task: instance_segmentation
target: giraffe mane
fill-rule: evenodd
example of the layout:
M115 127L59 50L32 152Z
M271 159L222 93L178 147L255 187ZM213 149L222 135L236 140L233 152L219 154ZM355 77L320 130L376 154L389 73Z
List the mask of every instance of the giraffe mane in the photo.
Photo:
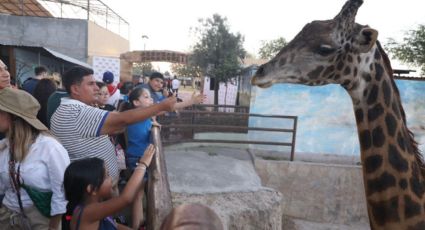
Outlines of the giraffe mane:
M407 131L408 133L408 142L411 145L407 147L407 148L412 150L414 154L422 175L425 177L425 165L424 160L420 151L418 147L418 143L416 142L414 138L414 134L407 126L405 111L404 110L401 103L400 94L398 89L396 86L395 81L393 76L393 72L388 55L386 53L382 47L379 41L376 41L377 46L380 53L383 58L385 70L389 74L394 91L395 89L395 94L397 95L396 99L398 100L400 112Z

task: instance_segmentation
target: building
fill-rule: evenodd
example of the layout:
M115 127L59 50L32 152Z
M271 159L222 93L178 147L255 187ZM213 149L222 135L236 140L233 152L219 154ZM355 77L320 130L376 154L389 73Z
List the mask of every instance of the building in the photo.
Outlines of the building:
M113 72L118 82L121 70L119 55L129 51L128 31L129 27L128 22L99 0L67 2L56 0L10 0L12 1L0 1L0 57L9 67L11 74L20 84L33 74L33 67L40 65L44 65L54 72L62 73L71 67L77 65L91 67L95 70L95 76L100 78L104 71L108 70Z

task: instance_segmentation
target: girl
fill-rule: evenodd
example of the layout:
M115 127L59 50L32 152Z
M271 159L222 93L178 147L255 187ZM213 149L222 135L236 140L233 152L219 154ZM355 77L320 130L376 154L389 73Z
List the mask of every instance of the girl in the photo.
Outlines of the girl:
M146 148L150 143L150 131L153 123L151 118L128 126L126 132L127 136L126 161L127 168L131 171L135 169L137 163L140 157L142 157L144 152ZM148 89L144 88L136 88L130 93L129 98L129 102L125 103L122 110L126 110L139 107L147 107L153 105L153 100ZM136 228L142 224L143 214L143 208L142 204L143 194L143 190L142 188L138 193L132 209L132 227ZM145 187L147 177L145 175L142 185L143 188ZM154 124L158 124L155 121Z
M127 167L130 171L134 169L139 158L142 157L145 149L150 143L150 136L152 125L160 126L154 119L148 119L128 126L126 131L127 137L126 159ZM141 107L150 107L154 102L148 89L139 87L137 87L129 94L129 102L124 104L123 110L126 110ZM136 198L136 200L133 206L132 225L134 229L141 225L143 216L143 206L141 205L143 196L143 191L141 189ZM174 109L181 109L185 107L200 103L203 101L204 95L194 93L191 98L184 102L176 103ZM146 183L145 179L142 186L144 188Z
M155 150L153 145L149 145L144 153L143 157L139 159L139 163L121 194L117 197L111 198L112 180L107 171L103 160L96 158L89 158L75 161L69 165L65 172L64 182L65 194L69 202L68 206L73 212L70 224L71 230L116 229L129 229L128 227L115 223L110 216L120 211L134 201L136 194L141 188L142 180L147 168L150 164Z
M34 97L24 91L10 88L0 89L0 132L6 133L6 138L0 141L0 194L5 194L0 211L0 225L2 230L15 229L58 229L62 214L66 211L66 202L62 187L64 172L70 161L67 151L58 141L47 133L47 128L36 117L40 106Z
M127 126L127 146L126 150L127 160L127 167L131 170L135 168L138 160L143 154L143 153L146 148L150 143L150 132L152 125L152 119L146 119L146 120ZM129 102L124 106L123 110L126 110L141 107L143 108L151 106L153 103L149 90L142 88L136 88L130 93L129 98Z

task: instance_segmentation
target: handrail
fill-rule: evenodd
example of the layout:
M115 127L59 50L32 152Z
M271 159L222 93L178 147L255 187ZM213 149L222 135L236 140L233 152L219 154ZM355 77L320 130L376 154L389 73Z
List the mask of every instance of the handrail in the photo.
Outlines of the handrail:
M246 106L229 105L223 105L207 104L195 104L191 107L211 107L218 108L216 107L221 108L242 108L247 110L250 108Z
M252 144L271 145L291 146L292 146L292 143L279 142L259 141L252 141L238 140L234 140L214 139L181 139L177 141L180 142L189 142L200 143L198 142L205 143L219 143L238 144ZM172 141L167 141L167 143L172 143Z
M172 204L171 195L164 155L160 134L160 131L158 127L154 126L151 130L152 140L156 148L156 152L149 168L148 173L148 181L147 204L147 230L158 230L166 216L172 209Z
M297 122L298 116L276 115L252 114L249 113L233 112L203 111L199 110L184 110L179 112L181 116L175 116L163 117L164 120L160 122L163 128L162 132L164 144L171 144L184 142L203 143L214 143L237 144L249 144L262 145L287 146L291 148L290 153L290 161L294 160L296 137ZM291 140L287 142L282 142L267 140L242 140L232 139L230 140L223 137L213 138L203 138L197 137L195 140L195 133L208 132L229 132L246 133L250 131L273 132L288 133L292 134ZM249 127L249 118L251 117L279 119L288 119L293 121L293 124L291 128L278 128L274 127L270 128L260 127Z
M191 129L200 129L207 128L215 130L246 130L261 131L280 132L296 132L292 129L267 128L249 127L235 126L215 125L213 126L209 125L187 124L169 124L171 125L166 125L166 127L171 128Z
M197 111L189 110L181 110L183 111L179 111L179 113L184 114L190 114L194 113L198 114L202 114L221 115L231 115L247 117L255 117L274 118L280 118L293 119L297 118L297 116L281 115L269 115L261 114L245 113L231 112L233 113L226 112L208 111L203 111L195 110Z

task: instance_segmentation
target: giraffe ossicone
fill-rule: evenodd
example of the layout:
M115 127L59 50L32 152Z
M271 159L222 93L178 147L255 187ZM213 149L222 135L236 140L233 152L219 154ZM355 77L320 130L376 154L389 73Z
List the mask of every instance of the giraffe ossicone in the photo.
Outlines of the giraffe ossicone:
M425 169L423 160L411 131L407 128L405 115L401 102L399 92L394 81L392 69L388 58L377 39L378 31L367 26L355 23L355 17L358 9L362 4L363 0L348 0L340 11L333 19L308 23L274 58L259 67L251 82L254 85L265 88L277 83L289 83L311 85L339 84L346 90L352 99L360 144L362 166L368 212L370 223L372 229L425 229L425 185L424 181Z

